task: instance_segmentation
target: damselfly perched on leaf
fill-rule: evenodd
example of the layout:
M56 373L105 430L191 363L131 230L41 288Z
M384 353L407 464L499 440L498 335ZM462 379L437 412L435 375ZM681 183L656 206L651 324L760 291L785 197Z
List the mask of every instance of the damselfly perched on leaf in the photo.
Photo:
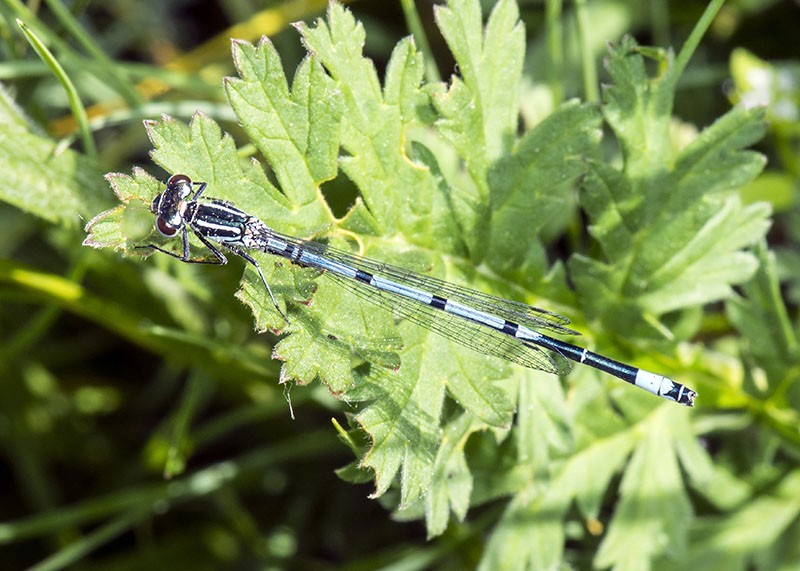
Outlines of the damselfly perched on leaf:
M177 173L168 180L165 190L152 201L151 210L156 216L155 229L167 238L181 235L183 249L180 255L152 244L139 248L152 248L189 263L226 264L228 259L214 243L241 257L256 268L278 313L289 323L276 301L259 264L246 250L256 250L285 258L297 265L316 269L366 299L449 339L481 353L495 356L526 367L561 375L572 369L568 359L599 369L666 399L692 407L696 392L670 379L614 360L543 334L541 330L559 334L574 335L578 333L566 327L571 322L565 317L521 303L490 295L405 269L355 255L324 244L280 234L255 217L227 202L202 196L207 183L192 182L188 176ZM215 255L213 260L190 258L189 229Z

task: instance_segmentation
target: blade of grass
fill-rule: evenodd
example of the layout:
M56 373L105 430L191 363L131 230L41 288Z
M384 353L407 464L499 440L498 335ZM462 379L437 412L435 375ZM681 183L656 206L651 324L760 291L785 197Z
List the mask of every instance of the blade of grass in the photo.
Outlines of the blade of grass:
M186 461L192 451L186 445L191 439L190 433L191 423L199 404L203 399L203 395L207 394L211 384L211 380L199 370L195 369L188 381L178 409L174 415L173 422L163 472L163 478L169 479L184 472L186 467Z
M595 59L591 52L591 43L588 38L591 29L585 0L575 0L575 7L578 26L578 33L577 38L581 55L583 77L585 98L587 102L596 102L600 100L599 93L597 73L595 65Z
M172 117L183 117L190 118L198 111L220 122L224 121L234 124L238 123L238 119L228 104L210 102L206 100L193 100L161 101L146 103L136 108L109 109L107 113L93 117L90 121L90 126L94 132L110 126L130 123L134 121L140 121L157 116L168 115ZM59 127L58 132L64 132Z
M335 446L335 440L330 430L326 429L303 434L225 461L217 463L167 483L148 484L119 490L102 496L95 496L86 501L56 509L20 520L0 523L0 545L11 543L56 532L66 526L75 526L89 524L107 516L124 518L124 514L137 514L140 520L147 515L155 503L163 511L185 502L212 494L240 478L247 479L254 475L263 473L266 468L298 459L306 459L340 454L341 450ZM145 511L137 511L136 507L143 507Z
M76 88L63 68L48 49L26 24L17 18L17 23L30 44L39 56L50 68L66 92L72 113L76 120L83 144L84 152L91 158L96 158L97 150L89 127L87 114Z
M546 5L546 22L548 65L547 71L548 77L548 83L552 92L554 104L557 105L563 101L563 79L561 76L564 58L562 18L563 0L547 0Z
M64 568L78 561L89 553L123 533L145 517L150 511L150 505L143 507L137 507L115 518L79 539L70 543L60 550L30 568L30 571L50 571Z
M686 66L697 48L703 36L710 26L713 20L723 5L724 0L711 0L706 9L692 30L680 51L675 61L674 72L679 77Z
M58 52L62 60L73 64L87 66L92 68L92 72L99 76L101 80L107 80L130 105L136 105L140 100L140 95L129 93L132 89L128 81L124 81L120 86L116 75L105 75L109 70L107 65L100 67L99 62L93 59L89 60L74 50L71 45L55 34L53 34L47 26L39 20L37 14L24 5L18 0L5 0L4 4L12 11L17 18L27 22L28 27L32 29ZM115 64L111 63L112 69Z
M19 356L25 353L45 336L61 313L61 309L53 305L44 305L37 313L32 316L24 326L19 329L16 333L6 340L0 350L0 373L4 372L5 367ZM87 272L89 264L87 256L81 254L65 278L69 281L77 283L81 281Z
M45 0L49 7L58 20L83 48L100 68L106 74L115 80L118 93L126 100L128 104L135 107L145 101L126 76L123 69L118 66L106 53L84 30L61 0Z
M142 316L111 300L92 295L80 285L60 276L39 271L8 260L0 260L0 283L9 283L17 287L26 294L29 298L44 299L45 303L53 304L92 321L156 354L168 355L179 364L190 366L198 364L226 374L228 378L250 378L273 379L278 376L278 366L274 361L261 359L259 355L253 355L240 346L230 346L221 353L219 345L213 345L217 349L213 353L209 351L210 340L204 336L173 333L170 329L157 325L145 326L142 322ZM169 339L170 343L165 343L165 339Z
M413 0L401 0L400 4L403 10L407 26L413 36L417 48L422 52L425 65L425 76L427 81L431 83L440 82L441 78L437 66L418 13L415 4Z
M323 11L326 4L325 0L289 0L273 7L268 8L256 13L246 21L231 26L196 48L167 63L167 68L173 70L196 71L205 67L211 63L226 60L230 52L231 38L254 42L260 37L271 37L287 27L291 22L308 19L311 15Z

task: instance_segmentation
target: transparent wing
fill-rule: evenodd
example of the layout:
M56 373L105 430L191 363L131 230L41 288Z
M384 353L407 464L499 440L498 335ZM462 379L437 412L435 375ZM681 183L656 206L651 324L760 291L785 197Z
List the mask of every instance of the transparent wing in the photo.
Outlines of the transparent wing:
M497 330L391 292L380 290L327 271L324 276L369 302L381 306L396 315L407 319L450 340L483 354L495 356L529 368L562 375L568 373L571 369L570 362L557 352L552 352L502 333Z
M361 257L334 247L308 240L304 240L273 232L276 236L290 244L302 247L333 260L420 290L433 293L446 299L453 300L535 330L544 330L563 335L581 335L565 326L571 323L567 317L522 303L510 300L451 283L437 278L367 258Z
M324 276L369 302L373 303L457 343L483 354L495 356L529 368L556 374L567 374L571 369L570 363L564 356L502 333L497 330L394 293L378 289L327 271ZM559 333L575 333L562 325L570 322L567 318L517 302L465 288L408 270L354 255L335 248L311 241L303 240L275 233L279 238L287 242L351 267L464 304L515 322L533 329L546 329Z

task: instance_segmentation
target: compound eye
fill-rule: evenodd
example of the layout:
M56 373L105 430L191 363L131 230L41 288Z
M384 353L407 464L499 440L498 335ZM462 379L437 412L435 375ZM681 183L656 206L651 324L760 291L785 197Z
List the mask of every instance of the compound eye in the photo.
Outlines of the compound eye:
M181 174L176 174L171 176L168 180L167 185L175 185L184 182L191 184L191 179L187 175Z
M182 198L184 198L190 194L192 190L192 184L191 180L187 175L181 174L176 174L171 176L167 183L168 190L178 190Z
M166 237L173 237L177 235L179 228L173 225L168 222L160 216L156 218L155 225L156 230L162 235Z

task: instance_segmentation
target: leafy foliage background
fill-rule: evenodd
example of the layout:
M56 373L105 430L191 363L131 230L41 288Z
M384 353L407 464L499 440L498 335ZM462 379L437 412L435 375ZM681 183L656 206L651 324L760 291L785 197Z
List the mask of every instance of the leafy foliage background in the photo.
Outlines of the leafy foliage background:
M636 3L595 2L572 5L454 0L436 7L376 2L322 4L286 2L258 11L244 3L195 6L151 3L67 7L54 1L36 14L15 1L2 4L5 31L0 152L5 178L1 193L0 434L3 448L0 538L9 568L119 568L376 567L441 568L792 568L798 559L798 278L798 66L781 51L790 3ZM315 273L257 255L292 325L275 314L255 273L234 261L226 268L191 266L133 248L154 239L148 204L176 171L209 183L207 194L232 201L283 233L326 239L375 258L567 314L592 349L680 380L699 391L698 408L688 411L579 366L564 380L475 354L390 315ZM769 39L750 34L757 19L776 23Z

